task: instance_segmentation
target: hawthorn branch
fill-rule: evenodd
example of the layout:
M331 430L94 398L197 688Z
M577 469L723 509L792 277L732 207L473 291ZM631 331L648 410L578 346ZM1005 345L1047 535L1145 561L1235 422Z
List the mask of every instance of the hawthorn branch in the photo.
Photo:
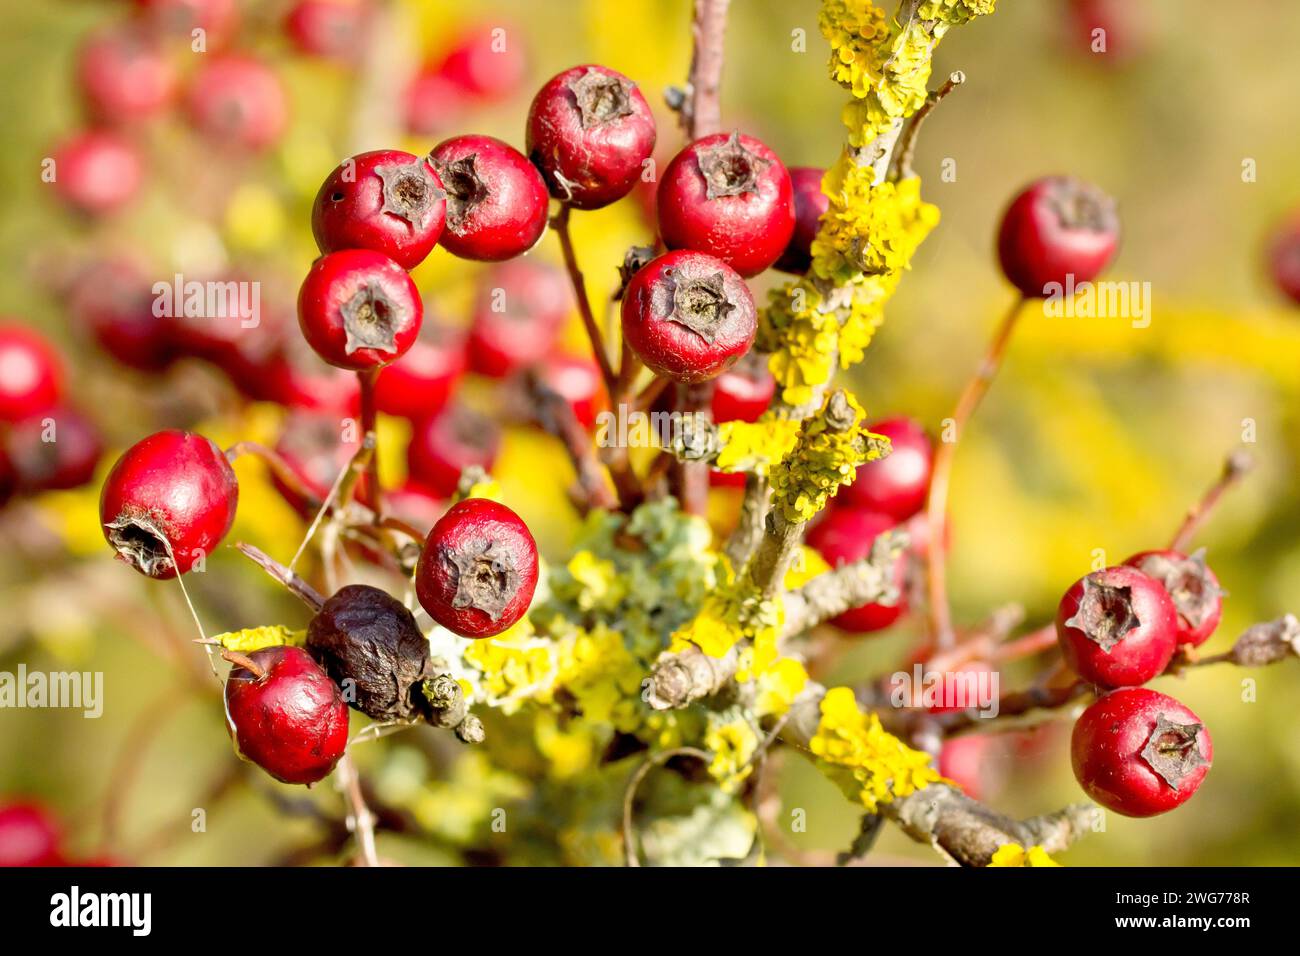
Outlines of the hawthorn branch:
M569 402L547 385L535 370L530 370L525 377L525 385L535 404L537 418L541 425L563 443L577 474L577 498L584 513L588 508L613 509L618 503L607 482L605 469L597 458L591 435L578 420Z
M923 123L943 99L967 79L962 71L954 71L943 85L929 93L924 104L906 121L902 130L890 164L890 175L899 179L906 179L915 176L912 161L919 131Z
M616 393L617 379L609 358L604 340L594 315L582 272L578 263L570 231L571 206L562 203L558 213L549 223L559 239L566 268L575 296L580 315L589 338L594 357L599 367L608 394L612 396Z
M1253 468L1254 461L1249 454L1243 451L1235 451L1226 457L1220 476L1200 500L1189 509L1182 523L1171 540L1170 548L1179 551L1186 551L1195 535L1214 510L1224 493L1230 489L1246 474Z
M819 575L797 590L789 593L784 597L785 621L783 636L790 637L801 633L850 609L869 603L895 604L900 596L894 573L896 561L910 543L906 531L893 530L877 537L867 558Z

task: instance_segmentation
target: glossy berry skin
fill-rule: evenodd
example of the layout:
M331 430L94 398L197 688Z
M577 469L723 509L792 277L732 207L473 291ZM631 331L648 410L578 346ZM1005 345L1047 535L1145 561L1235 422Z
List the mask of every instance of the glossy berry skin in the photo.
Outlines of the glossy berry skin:
M1214 573L1205 563L1203 549L1190 556L1171 549L1140 552L1127 559L1123 564L1136 568L1162 584L1172 600L1178 615L1176 644L1199 646L1211 636L1221 620L1223 591Z
M1059 605L1056 620L1057 637L1067 664L1083 679L1107 688L1140 685L1159 675L1167 667L1176 648L1178 616L1170 596L1161 583L1132 567L1116 566L1084 576L1065 593Z
M734 366L718 376L715 382L711 408L714 422L737 421L754 422L768 409L775 394L776 381L767 367L766 356L751 352Z
M795 225L793 233L786 248L774 265L775 269L794 274L804 274L811 265L811 244L818 231L820 218L828 208L829 198L822 192L821 184L826 170L813 167L790 167L789 172L792 184L795 213Z
M1000 263L1005 276L1026 298L1045 297L1058 290L1048 287L1055 284L1065 285L1070 275L1075 285L1096 278L1113 258L1118 245L1120 230L1114 200L1095 186L1073 177L1054 176L1036 180L1015 197L1003 215L997 241Z
M153 314L154 298L149 281L134 263L116 259L95 261L79 272L73 280L66 299L68 312L75 327L88 335L111 357L127 367L148 372L156 372L166 367L176 355L169 334L169 319Z
M272 68L260 60L244 55L225 54L205 58L191 82L186 99L188 114L194 127L214 145L233 150L261 151L273 146L280 140L288 125L288 100L282 84Z
M0 323L0 421L16 422L51 408L61 400L65 375L62 360L51 343L35 331L24 326L11 323Z
M494 378L504 378L525 366L533 364L551 351L573 306L571 286L562 271L543 262L522 258L495 266L480 285L472 316L467 351L470 367L479 374Z
M178 430L165 430L147 437L124 452L107 476L101 493L100 516L105 536L120 558L147 576L162 580L189 571L200 558L204 559L218 546L233 524L238 500L238 486L234 472L220 448L201 435Z
M260 675L242 665L233 667L225 684L225 699L230 728L240 754L283 783L312 784L327 776L344 754L348 738L348 710L338 686L302 647L278 645L251 652L245 656L261 671Z
M774 264L788 246L795 228L795 209L791 177L774 152L756 139L738 134L719 133L697 140L678 154L663 173L656 200L660 235L670 249L691 249L721 259L742 276L751 278Z
M40 867L62 865L60 829L50 813L37 803L24 801L0 804L0 867Z
M533 247L545 231L549 199L544 181L536 167L519 152L500 140L482 135L465 135L442 141L429 155L446 191L446 227L440 244L455 256L478 261L500 261L520 255Z
M285 18L284 28L287 36L298 50L307 55L330 59L346 60L355 55L364 34L370 4L364 0L298 0L290 9Z
M192 42L194 29L203 30L207 49L211 50L224 44L233 36L239 25L238 0L134 0L144 22L162 36L177 38Z
M527 120L527 152L542 173L553 197L578 209L598 209L626 196L640 179L645 161L652 155L656 139L654 116L639 89L624 74L598 65L582 65L560 72L544 85L533 100Z
M93 477L103 450L101 434L95 423L74 409L55 407L13 425L4 441L8 458L20 489L27 492L74 489L88 483Z
M1071 738L1071 758L1075 777L1091 799L1114 812L1131 817L1148 817L1166 812L1186 802L1203 782L1214 756L1210 734L1192 711L1172 697L1144 688L1125 688L1108 693L1085 710L1076 723Z
M929 486L933 453L931 440L921 425L913 419L900 417L880 421L868 426L868 431L890 438L892 451L885 457L859 465L853 482L839 492L842 504L884 513L903 523L924 508Z
M397 150L376 150L356 155L335 169L323 183L315 199L312 214L312 231L322 254L348 249L366 249L381 253L410 271L427 257L443 233L447 205L441 181L427 159Z
M808 533L807 541L833 568L869 557L873 542L878 535L894 527L895 522L888 516L858 509L836 507ZM856 633L870 633L888 628L907 611L904 583L906 564L901 554L895 566L895 580L900 594L895 604L870 603L849 610L832 619L831 623L844 630Z
M79 51L77 66L78 82L89 113L97 122L110 124L138 122L156 116L168 106L176 91L176 73L166 54L153 39L142 30L131 28L110 28L93 33Z
M526 525L510 508L488 499L470 498L453 505L429 532L415 575L416 594L422 606L438 624L464 637L481 638L496 635L514 625L527 611L537 583L538 563L536 544Z
M625 340L645 365L658 374L682 383L706 381L731 368L751 348L757 328L754 302L742 278L722 260L696 251L680 250L656 258L632 276L623 298L621 312Z
M415 427L407 452L409 474L413 482L427 489L435 496L446 498L455 493L462 473L468 467L477 466L490 471L500 449L500 431L492 420L461 406L453 404L438 414Z
M381 370L376 385L376 404L381 412L415 421L422 421L440 412L447 404L466 368L466 352L463 334L459 330L425 322L416 341L404 356Z
M324 361L341 368L360 370L378 368L399 358L407 352L417 339L423 318L423 304L416 287L403 268L387 256L369 250L351 249L325 255L315 261L300 289L298 304L299 325L309 344Z
M93 217L112 213L129 203L139 191L144 176L144 165L139 153L129 141L108 130L94 130L78 134L63 142L53 153L55 176L53 186L60 199L77 212Z

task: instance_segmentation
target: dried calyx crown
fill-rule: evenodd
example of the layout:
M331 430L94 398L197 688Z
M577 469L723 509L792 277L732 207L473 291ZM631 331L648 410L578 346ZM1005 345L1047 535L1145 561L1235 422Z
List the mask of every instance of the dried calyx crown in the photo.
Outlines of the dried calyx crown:
M477 205L487 199L489 190L477 171L477 153L472 153L456 160L445 162L432 161L444 186L447 206L446 212L448 223L458 225L466 219Z
M1187 557L1159 554L1148 555L1141 563L1141 570L1162 583L1168 592L1180 616L1193 628L1200 627L1212 612L1217 602L1225 593L1211 578L1205 560L1205 549L1201 548Z
M361 286L341 308L346 339L345 352L350 355L361 349L371 348L386 352L396 352L394 324L396 308L383 289L377 283L369 282Z
M1098 188L1087 182L1071 177L1055 177L1048 184L1047 198L1062 228L1088 231L1098 233L1112 233L1118 230L1118 215L1114 199Z
M720 272L696 278L687 278L677 269L665 270L662 286L669 297L664 310L667 319L691 330L712 345L728 316L737 307L727 296L725 285L725 276Z
M1140 754L1144 761L1173 789L1178 790L1183 782L1196 768L1207 765L1208 761L1202 756L1198 742L1199 735L1203 728L1199 722L1185 724L1170 720L1163 713L1157 716L1156 725Z
M519 587L519 575L512 554L488 538L477 538L464 545L445 548L443 555L457 586L450 605L456 609L472 608L484 612L493 622L498 621Z
M446 192L438 186L426 159L418 159L412 162L377 165L374 170L382 182L383 205L381 212L395 215L405 220L415 228L422 229L426 225L438 202L446 198Z
M113 521L105 525L110 542L119 556L146 575L153 576L174 566L175 562L167 539L157 522L147 515L123 512Z
M1083 591L1075 614L1064 622L1069 627L1076 628L1108 653L1129 632L1141 624L1132 604L1132 589L1127 586L1113 586L1098 580L1095 575L1089 575L1083 579Z
M706 185L706 194L708 199L740 195L749 192L757 192L759 175L771 162L745 147L740 141L739 134L734 131L724 143L700 148L698 152L698 164Z
M588 129L613 122L634 112L631 99L632 84L620 77L607 74L590 67L581 75L570 80L566 86L573 93L583 129Z

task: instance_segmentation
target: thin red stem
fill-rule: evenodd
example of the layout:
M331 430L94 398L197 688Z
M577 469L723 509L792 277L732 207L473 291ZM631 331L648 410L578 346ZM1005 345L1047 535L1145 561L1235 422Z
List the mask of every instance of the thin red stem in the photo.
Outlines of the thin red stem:
M1170 548L1177 551L1185 552L1199 530L1208 519L1224 494L1238 482L1253 466L1250 456L1243 452L1235 452L1227 456L1219 477L1198 502L1191 507L1171 540Z
M375 368L357 372L360 388L361 424L363 435L375 435L376 452L369 457L366 468L367 479L366 502L374 513L376 521L382 518L381 511L382 494L378 469L377 438L376 428L377 418L376 385L379 369Z
M608 394L613 396L617 389L617 379L608 356L603 338L594 315L581 270L578 264L570 232L570 221L571 207L562 204L559 213L549 222L559 239L563 256L582 320L589 337L595 359L600 369Z

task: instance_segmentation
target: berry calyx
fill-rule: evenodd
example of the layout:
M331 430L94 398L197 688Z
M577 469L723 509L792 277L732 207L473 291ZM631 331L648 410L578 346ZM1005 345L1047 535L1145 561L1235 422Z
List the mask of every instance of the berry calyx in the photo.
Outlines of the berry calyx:
M76 135L59 146L53 153L55 176L53 184L58 196L73 209L88 216L106 215L124 206L137 194L143 179L143 161L135 147L127 140L108 130L93 130Z
M1106 694L1085 710L1076 723L1071 737L1071 758L1075 777L1091 799L1111 810L1129 817L1147 817L1170 811L1190 799L1206 777L1214 755L1210 735L1196 714L1172 697L1144 688L1126 688Z
M640 269L629 282L620 308L625 340L645 365L658 374L685 384L712 379L735 364L751 347L757 329L755 307L749 291L739 274L718 258L699 252L681 249L661 256Z
M366 585L348 585L330 597L309 624L305 648L337 684L344 688L346 702L363 713L379 721L414 720L429 712L429 704L420 689L420 683L434 674L427 641L406 606L379 588Z
M63 362L52 344L41 335L25 326L6 323L0 325L0 421L14 422L28 418L55 405L62 398L64 375Z
M548 196L545 183L536 167L519 152L500 140L482 135L464 135L443 141L431 151L430 160L446 192L446 224L441 243L450 253L462 258L484 261L498 261L512 258L529 250L541 237L547 225Z
M1073 177L1054 176L1037 180L1016 196L1003 215L997 242L1001 266L1006 277L1026 297L1045 297L1055 290L1047 288L1054 284L1064 287L1071 275L1075 284L1093 280L1109 264L1118 246L1120 228L1114 200L1097 187Z
M835 508L808 533L807 541L833 568L868 558L875 538L894 527L895 521L887 515L854 508ZM897 601L892 604L873 602L846 611L832 619L831 623L844 630L856 633L870 633L888 628L906 612L905 578L906 568L905 559L901 554L894 566L894 582L898 591Z
M1161 583L1172 600L1178 615L1177 644L1198 646L1207 640L1218 625L1222 615L1222 599L1225 593L1220 586L1217 578L1205 562L1205 550L1201 548L1189 556L1171 549L1140 552L1123 563L1136 568Z
M84 415L74 409L53 408L17 423L10 430L4 441L6 453L20 490L30 492L73 489L88 483L93 477L103 449L99 428Z
M602 66L585 64L565 71L548 80L533 100L528 117L526 147L531 160L540 168L552 196L579 209L599 209L627 195L639 180L645 162L651 155L657 138L653 115L641 92L625 75Z
M401 357L417 339L423 316L423 303L413 281L401 266L381 253L360 249L350 249L321 256L313 265L301 287L298 302L299 323L306 340L323 360L336 367L359 370L381 367Z
M469 361L474 372L494 378L503 378L523 367L535 363L551 351L573 306L571 286L563 272L547 264L526 259L517 259L494 267L483 282L473 310L468 345Z
M150 578L166 579L188 571L217 547L234 522L238 498L238 485L232 469L221 449L204 436L178 430L166 430L151 435L125 451L107 476L101 495L100 514L103 533L119 558Z
M499 634L515 624L527 611L537 583L538 561L536 545L525 523L510 508L488 499L470 498L453 505L429 532L415 575L416 593L422 606L438 624L464 637L481 638Z
M792 184L795 215L795 227L788 244L773 268L795 274L801 274L807 271L811 265L811 244L818 231L821 217L829 207L829 198L823 193L821 185L826 170L813 167L790 167L789 172Z
M257 151L269 148L279 141L288 126L289 110L286 93L275 71L262 61L243 55L226 54L210 58L206 57L191 82L186 101L190 121L200 133L216 146Z
M1104 687L1139 686L1165 671L1177 646L1178 616L1170 596L1161 583L1133 567L1119 566L1088 574L1073 585L1063 597L1058 608L1055 630L1066 662L1081 678Z
M670 249L691 249L721 259L743 277L753 277L775 263L790 242L796 221L791 177L774 152L758 140L738 133L719 133L693 142L675 157L664 172L656 200L660 234Z
M929 486L934 446L923 427L911 418L899 417L883 420L868 426L868 431L890 438L891 450L887 456L858 466L854 480L840 492L843 504L884 513L901 522L911 518L924 507Z
M493 420L464 406L454 404L415 427L407 452L408 470L412 481L426 488L437 497L449 497L456 492L462 472L473 465L489 471L495 461L500 445L500 429Z
M324 181L315 199L312 214L312 232L322 254L348 249L369 249L389 257L405 269L414 269L428 256L442 235L446 213L446 201L442 183L428 160L399 150L376 150L354 156L335 169Z
M718 376L715 382L711 408L713 420L717 422L736 421L755 422L768 408L775 394L776 382L767 365L767 356L751 351L731 368Z
M225 701L231 732L240 755L261 767L274 778L288 784L312 784L328 776L345 752L348 738L348 712L339 688L303 648L293 646L276 646L253 651L246 655L226 652L224 656L234 664L225 683Z
M426 320L417 339L405 355L382 369L376 383L376 405L381 412L415 421L422 421L440 412L446 405L466 368L466 353L463 332Z

